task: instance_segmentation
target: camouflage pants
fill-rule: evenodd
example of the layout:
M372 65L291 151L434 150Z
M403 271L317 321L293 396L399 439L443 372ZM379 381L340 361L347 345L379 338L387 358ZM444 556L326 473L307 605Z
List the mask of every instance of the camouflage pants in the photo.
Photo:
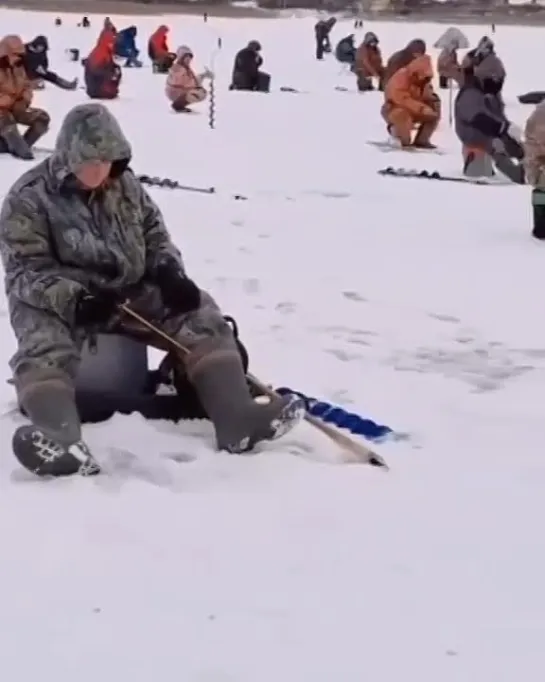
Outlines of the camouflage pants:
M29 126L32 126L39 122L46 127L49 125L50 119L49 115L43 110L35 108L31 108L15 107L12 111L2 110L0 113L0 133L8 127L18 124Z
M15 384L19 394L33 389L37 383L58 379L62 380L72 387L77 375L81 349L86 335L84 330L75 330L59 317L46 311L31 307L19 301L14 301L10 307L11 323L18 342L18 349L10 364L14 374ZM164 307L159 290L151 285L145 285L131 300L131 308L189 350L189 354L181 357L180 362L184 363L186 371L190 372L192 367L213 352L236 351L236 344L231 327L225 321L218 306L209 294L202 292L201 305L198 310L185 314L174 314ZM103 327L91 330L95 333L114 333L128 336L163 350L171 350L166 342L152 333L148 329L125 314L120 312Z

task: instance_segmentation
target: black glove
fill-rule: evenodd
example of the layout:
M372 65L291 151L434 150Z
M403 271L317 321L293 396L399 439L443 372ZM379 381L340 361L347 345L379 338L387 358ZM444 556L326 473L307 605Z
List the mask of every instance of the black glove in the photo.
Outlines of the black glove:
M86 291L81 294L76 303L74 320L77 327L96 327L107 324L117 311L119 301L118 297L114 292L102 291L93 293Z
M158 267L155 280L160 289L162 298L165 306L175 313L187 313L199 308L201 299L199 287L190 279L186 275L176 262L167 262Z

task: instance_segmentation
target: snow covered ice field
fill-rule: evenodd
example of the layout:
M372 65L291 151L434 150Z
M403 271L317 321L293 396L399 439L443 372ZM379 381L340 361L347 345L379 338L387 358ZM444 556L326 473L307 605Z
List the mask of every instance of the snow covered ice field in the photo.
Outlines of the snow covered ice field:
M15 424L13 391L2 381L0 485L0 678L12 682L52 678L57 682L111 680L178 682L538 682L545 677L545 554L540 528L545 506L544 421L545 330L541 292L545 251L531 240L529 188L485 187L378 177L375 171L390 164L459 173L459 146L445 116L436 138L446 155L382 153L365 142L384 139L379 93L336 92L335 86L356 87L333 58L319 64L313 57L312 19L209 21L183 16L157 19L112 17L118 26L137 23L141 50L157 23L170 23L172 45L189 44L195 50L197 67L208 65L221 37L214 64L217 75L217 129L209 130L206 104L187 117L171 114L163 92L164 78L146 69L125 71L121 99L110 104L133 143L135 171L219 189L215 196L152 189L192 274L237 320L251 352L251 368L263 381L292 387L342 405L411 435L409 440L377 446L392 468L388 474L364 466L340 464L338 451L306 425L252 458L214 454L210 429L201 424L181 426L147 423L133 415L85 430L88 442L111 475L91 480L35 481L22 473L9 450ZM543 50L543 29L499 27L494 40L509 72L505 95L512 119L521 126L532 109L517 104L516 95L542 86L539 70L531 71ZM53 15L1 11L2 31L21 33L25 40L46 32L52 45L52 65L65 77L81 76L81 66L67 61L65 49L78 46L84 56L98 35L98 16L89 32L75 27L78 17L65 15L63 27L53 27ZM259 39L275 91L268 95L227 93L233 54L253 37ZM446 27L400 23L372 25L387 55L416 36L433 42ZM54 120L42 146L52 147L64 113L87 96L49 87L35 97ZM27 165L0 157L0 190L3 195ZM8 359L15 347L3 301L3 380L9 379ZM485 27L463 27L473 43L485 32ZM349 33L351 24L339 22L333 41ZM279 93L280 85L299 88L302 94ZM233 201L232 193L247 195L248 201Z

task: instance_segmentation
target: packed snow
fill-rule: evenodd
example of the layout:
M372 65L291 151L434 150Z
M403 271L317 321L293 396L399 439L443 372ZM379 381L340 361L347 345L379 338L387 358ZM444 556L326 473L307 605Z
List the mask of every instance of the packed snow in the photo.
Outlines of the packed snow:
M89 444L109 474L93 479L42 481L22 472L10 451L11 434L18 423L8 363L15 344L3 301L3 374L0 485L0 678L9 682L127 680L134 682L515 682L539 682L545 674L545 556L539 534L545 507L544 419L545 329L541 289L545 251L530 238L530 189L516 186L483 187L378 176L377 170L390 165L460 173L461 150L448 121L448 99L436 140L445 154L384 153L366 143L385 139L380 93L356 94L354 79L332 58L317 63L313 53L313 19L237 20L176 17L111 17L118 26L138 24L140 49L158 23L170 23L172 45L190 44L198 66L211 66L217 74L215 129L209 129L208 103L196 106L194 115L171 114L164 92L164 76L152 75L151 68L125 70L120 99L109 104L133 143L135 171L217 190L215 195L152 189L192 276L238 320L255 375L274 386L290 386L386 424L408 437L375 446L391 465L389 474L363 465L343 465L338 449L306 424L254 456L238 457L213 452L211 427L197 422L179 426L120 416L84 431ZM41 32L50 36L52 66L68 79L81 74L81 65L69 61L65 50L78 47L84 57L96 39L101 17L87 30L75 27L79 17L67 14L56 28L53 15L1 11L2 31L20 33L26 41ZM506 99L511 118L521 126L531 109L518 105L515 95L544 86L535 65L543 51L543 29L499 27L493 39L508 68ZM227 92L233 56L249 39L259 39L274 88L269 95ZM434 42L445 26L401 23L364 25L378 34L386 56L417 36ZM48 87L35 98L52 116L52 129L39 144L52 148L64 114L87 95ZM29 165L5 156L0 159L1 195ZM338 22L332 42L353 31L351 22ZM474 45L486 28L462 27ZM301 92L280 92L281 85Z

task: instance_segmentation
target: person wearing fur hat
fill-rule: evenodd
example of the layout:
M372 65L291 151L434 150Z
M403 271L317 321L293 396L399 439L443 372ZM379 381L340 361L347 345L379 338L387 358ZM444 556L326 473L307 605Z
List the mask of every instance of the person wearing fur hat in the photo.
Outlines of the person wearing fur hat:
M524 184L525 176L523 164L524 152L521 142L522 133L507 117L504 104L500 94L505 80L505 67L494 53L490 53L465 73L463 84L457 95L454 108L456 133L462 144L463 164L463 173L469 177L492 177L497 169L514 182L520 184Z
M202 84L204 79L212 77L212 73L207 69L202 73L197 75L193 69L191 64L194 56L192 50L187 46L180 46L177 51L175 60L169 71L166 84L166 95L171 104L172 109L176 112L185 112L190 111L189 105L204 101L207 95L206 91Z

